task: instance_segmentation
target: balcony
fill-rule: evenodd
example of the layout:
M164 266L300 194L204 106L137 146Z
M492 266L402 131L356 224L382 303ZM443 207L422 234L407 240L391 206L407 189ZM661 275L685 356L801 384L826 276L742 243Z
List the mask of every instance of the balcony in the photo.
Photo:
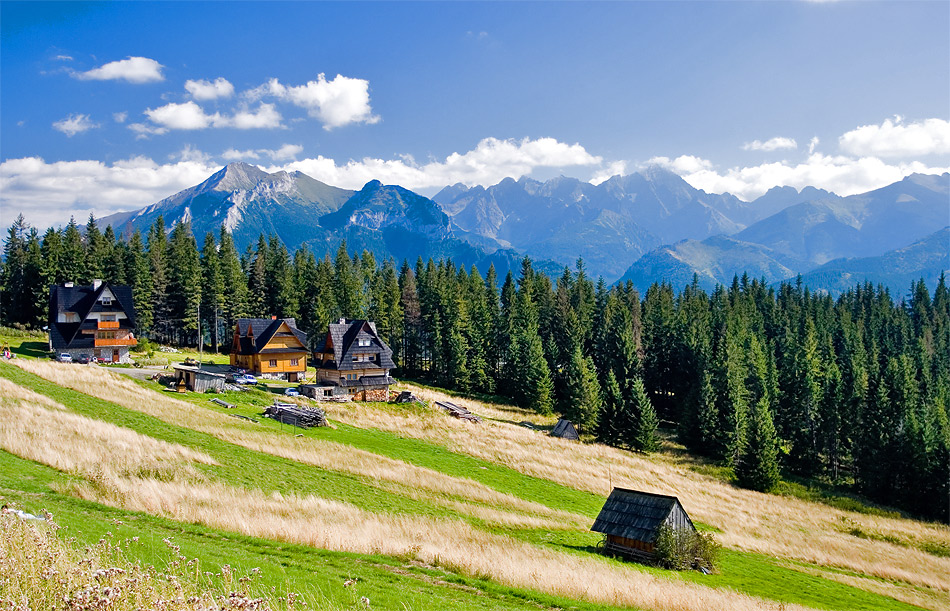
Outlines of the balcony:
M134 338L127 338L119 339L115 338L105 339L97 339L94 340L94 347L131 346L137 345L137 340Z
M119 321L105 321L99 320L97 323L97 329L119 329Z

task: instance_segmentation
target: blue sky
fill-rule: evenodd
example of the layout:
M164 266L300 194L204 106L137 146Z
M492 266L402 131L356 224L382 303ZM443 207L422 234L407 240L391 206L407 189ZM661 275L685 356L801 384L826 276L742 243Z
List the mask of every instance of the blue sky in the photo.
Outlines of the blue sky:
M21 211L37 227L144 206L200 181L228 161L243 160L270 169L299 169L329 184L356 189L373 177L430 194L449 183L494 184L506 176L545 178L562 174L595 181L655 163L671 168L699 188L752 199L774 185L813 185L848 194L883 186L913 171L946 172L950 159L950 2L807 2L409 3L211 2L21 3L2 1L0 9L0 227Z

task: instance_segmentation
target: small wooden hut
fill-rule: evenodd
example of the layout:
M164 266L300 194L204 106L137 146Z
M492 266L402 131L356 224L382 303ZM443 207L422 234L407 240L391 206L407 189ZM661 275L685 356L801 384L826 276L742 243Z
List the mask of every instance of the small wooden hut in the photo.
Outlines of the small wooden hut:
M655 556L655 547L660 525L667 524L675 530L687 529L695 532L695 528L686 512L676 497L620 488L614 488L590 530L605 534L605 551L643 560L652 560Z
M178 386L183 383L186 389L195 392L204 392L209 389L213 389L217 391L223 391L225 382L225 375L203 370L198 368L180 364L174 364L173 367L175 371L175 384Z
M549 434L551 436L571 440L579 440L578 432L571 421L561 418L556 424Z

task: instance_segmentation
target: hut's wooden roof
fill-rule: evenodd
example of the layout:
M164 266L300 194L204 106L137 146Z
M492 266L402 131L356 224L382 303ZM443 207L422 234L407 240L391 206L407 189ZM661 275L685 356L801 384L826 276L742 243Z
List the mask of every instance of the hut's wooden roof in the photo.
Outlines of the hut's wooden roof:
M685 515L690 527L692 524L676 497L620 488L614 488L593 525L591 531L652 543L655 542L659 526L664 523L676 507Z

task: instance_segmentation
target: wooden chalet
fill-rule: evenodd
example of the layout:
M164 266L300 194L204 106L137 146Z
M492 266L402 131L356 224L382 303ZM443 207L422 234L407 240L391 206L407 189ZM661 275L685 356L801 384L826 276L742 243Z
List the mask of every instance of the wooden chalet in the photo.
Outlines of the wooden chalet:
M305 375L307 364L307 335L295 327L295 320L291 318L280 319L273 317L269 319L257 318L239 318L235 326L230 357L230 365L244 369L256 375L276 375L294 383Z
M84 356L107 362L130 363L129 349L137 344L133 331L135 327L135 313L131 287L111 284L95 279L91 286L76 286L71 282L50 286L49 309L49 334L50 350L57 354L69 353L74 360Z
M660 525L667 524L675 530L687 529L695 532L695 528L686 512L676 497L656 494L620 488L614 488L590 530L605 534L605 551L643 560L652 560L655 556L655 547Z
M336 324L331 323L323 340L314 351L314 364L317 369L317 383L341 388L355 401L387 401L389 388L394 381L388 374L395 367L391 350L379 336L374 323L366 320L341 320Z
M571 440L579 440L579 436L575 427L571 421L561 418L556 424L549 434L551 436Z

